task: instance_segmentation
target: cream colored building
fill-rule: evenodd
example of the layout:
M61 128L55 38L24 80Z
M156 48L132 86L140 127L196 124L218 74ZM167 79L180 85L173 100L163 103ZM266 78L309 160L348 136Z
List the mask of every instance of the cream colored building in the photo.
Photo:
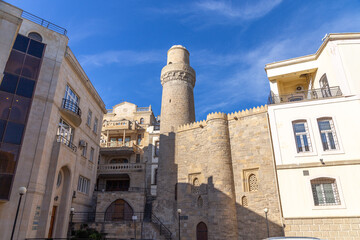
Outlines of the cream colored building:
M357 125L360 114L360 33L349 33L347 34L331 34L326 36L318 51L311 55L268 64L265 68L270 82L271 92L268 109L274 150L285 230L286 236L310 236L328 239L360 239L360 233L360 194L358 190L360 181L360 130Z
M1 239L10 239L19 198L19 187L27 187L27 192L22 198L13 239L66 237L71 206L77 211L89 211L93 208L92 195L96 181L97 160L103 115L106 111L104 104L69 47L65 29L4 2L0 0L0 148L0 225Z

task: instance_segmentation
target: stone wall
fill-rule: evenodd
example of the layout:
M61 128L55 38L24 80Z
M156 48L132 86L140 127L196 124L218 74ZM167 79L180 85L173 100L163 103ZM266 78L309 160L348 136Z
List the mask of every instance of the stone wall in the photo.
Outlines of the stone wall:
M329 217L325 218L290 218L284 219L285 229L285 236L311 237L315 237L323 239L334 240L355 240L360 238L360 217Z

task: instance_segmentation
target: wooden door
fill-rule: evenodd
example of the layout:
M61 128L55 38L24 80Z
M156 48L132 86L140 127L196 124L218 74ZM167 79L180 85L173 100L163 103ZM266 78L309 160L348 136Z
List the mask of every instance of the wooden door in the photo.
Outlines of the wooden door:
M207 240L208 238L207 227L205 223L201 222L197 225L196 233L197 237L196 239L199 240Z
M49 231L48 236L48 238L52 238L54 225L55 221L56 215L57 206L54 206L53 205L51 218Z

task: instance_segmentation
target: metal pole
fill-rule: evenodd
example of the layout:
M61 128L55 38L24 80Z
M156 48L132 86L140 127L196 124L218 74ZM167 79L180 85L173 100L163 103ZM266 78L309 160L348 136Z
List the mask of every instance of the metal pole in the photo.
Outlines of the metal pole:
M11 236L10 240L13 240L13 237L16 225L18 215L21 202L23 194L20 193L20 196L18 204L15 218L14 222Z
M267 212L265 212L266 220L267 229L267 233L268 239L270 237L269 234L269 227L267 215Z
M180 234L180 213L178 213L178 218L179 232L179 240L181 239Z
M72 234L73 224L73 219L74 211L71 210L70 213L70 224L68 232L68 238L70 238Z
M136 226L136 221L134 221L134 229L135 227L134 232L135 238L136 240L136 229L137 231Z

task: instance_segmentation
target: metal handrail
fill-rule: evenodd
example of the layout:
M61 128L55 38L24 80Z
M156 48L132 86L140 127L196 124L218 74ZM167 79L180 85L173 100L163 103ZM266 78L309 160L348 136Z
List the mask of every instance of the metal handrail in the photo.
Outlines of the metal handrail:
M275 104L287 102L303 101L308 100L312 100L329 98L341 96L343 95L339 86L335 86L335 87L324 88L318 89L311 89L307 91L298 91L293 93L287 94L276 95L271 92L268 98L268 104Z
M77 147L70 141L63 136L61 135L57 135L56 138L57 142L60 142L67 146L75 152L77 151Z
M161 221L155 214L151 213L151 222L152 222L156 225L157 225L159 229L160 235L164 235L166 238L171 239L172 234L171 232Z
M31 21L49 29L66 36L67 32L68 31L64 28L50 22L35 15L31 13L24 11L23 10L21 17Z
M69 110L73 112L79 116L80 118L81 116L81 110L77 104L77 103L67 99L63 98L62 103L62 108Z

